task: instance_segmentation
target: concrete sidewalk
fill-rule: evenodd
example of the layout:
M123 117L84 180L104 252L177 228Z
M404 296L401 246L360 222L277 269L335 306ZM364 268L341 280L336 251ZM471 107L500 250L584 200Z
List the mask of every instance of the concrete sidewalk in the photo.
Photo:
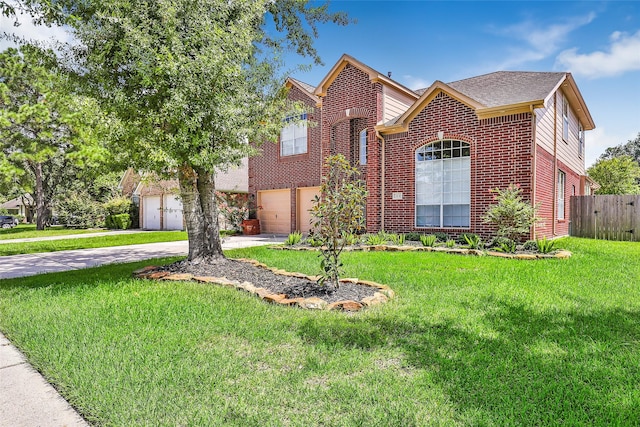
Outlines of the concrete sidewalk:
M4 335L0 332L0 427L56 427L89 426L82 418L39 373L31 367L24 356L10 342ZM48 253L0 257L0 279L24 277L47 272L56 272L72 270L113 263L124 263L162 257L186 255L188 251L188 241L172 242L67 251ZM280 243L284 241L284 236L260 235L258 236L231 236L223 240L223 250Z

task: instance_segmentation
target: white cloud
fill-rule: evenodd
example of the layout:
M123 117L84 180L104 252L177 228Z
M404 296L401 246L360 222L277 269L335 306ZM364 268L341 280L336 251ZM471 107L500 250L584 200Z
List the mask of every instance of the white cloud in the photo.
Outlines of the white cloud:
M573 17L562 23L550 25L542 28L538 22L530 21L526 21L498 30L492 30L496 34L517 40L524 41L527 46L523 48L513 48L509 49L509 56L497 67L500 69L508 69L529 62L541 60L549 56L558 51L568 35L576 29L590 23L597 16L593 12L585 16Z
M621 74L628 71L635 71L640 70L640 30L631 35L617 31L611 34L610 39L611 44L606 52L600 51L584 54L579 54L577 48L568 49L559 54L556 61L556 67L567 69L573 73L585 76L589 78L595 78L613 76Z
M596 129L586 132L585 151L585 163L587 168L593 165L604 151L608 148L617 146L635 138L636 134L632 133L625 135L617 134L613 135L608 133L606 128L602 127L597 127Z
M404 85L412 90L422 89L426 88L430 86L432 82L428 82L427 80L409 75L402 75L402 82Z
M17 16L20 26L14 26L15 17L8 18L4 16L0 16L0 34L5 33L18 37L49 44L50 48L54 48L55 42L65 43L73 41L72 37L63 27L55 26L48 27L44 25L35 25L32 21L30 16L22 14ZM0 51L12 46L17 46L13 42L4 38L0 37Z

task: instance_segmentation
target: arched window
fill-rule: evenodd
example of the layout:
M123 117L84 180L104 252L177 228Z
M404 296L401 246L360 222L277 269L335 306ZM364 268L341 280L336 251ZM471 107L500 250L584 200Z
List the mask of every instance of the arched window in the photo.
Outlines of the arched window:
M422 146L416 150L415 175L415 211L417 227L470 227L470 184L471 180L470 165L470 144L456 140L441 140Z

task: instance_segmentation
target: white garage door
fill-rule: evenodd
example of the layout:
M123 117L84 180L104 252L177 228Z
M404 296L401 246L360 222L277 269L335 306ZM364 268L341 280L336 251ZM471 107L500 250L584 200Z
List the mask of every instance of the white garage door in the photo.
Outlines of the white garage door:
M164 230L184 230L183 221L183 206L181 201L174 195L164 195Z
M142 228L149 230L161 230L161 196L144 196L143 199L143 221Z
M258 211L258 216L262 233L287 234L291 233L291 192L288 188L281 190L267 190L258 192L258 205L262 207Z
M306 187L297 189L297 230L303 233L308 233L311 229L311 223L312 217L310 210L313 206L313 201L316 195L319 196L320 192L320 187Z

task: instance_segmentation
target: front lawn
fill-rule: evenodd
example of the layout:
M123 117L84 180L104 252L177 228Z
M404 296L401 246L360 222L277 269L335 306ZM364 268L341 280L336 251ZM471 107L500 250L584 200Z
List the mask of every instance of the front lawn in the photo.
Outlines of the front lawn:
M390 285L398 296L387 304L355 314L307 311L271 305L233 289L188 282L159 282L130 279L131 272L146 262L0 281L0 328L88 420L96 425L379 426L472 425L637 425L640 401L640 244L569 238L563 240L563 247L573 252L572 259L527 261L433 253L347 253L344 257L347 275ZM229 252L230 256L255 258L277 268L316 274L319 260L316 253L274 251L262 247Z
M86 234L90 233L103 232L108 230L102 229L73 229L60 226L56 226L48 228L45 230L36 230L36 224L20 224L15 227L7 229L0 229L0 240L4 240L28 238L46 237L55 236L60 236L76 234Z
M96 248L150 243L167 242L187 240L187 233L179 231L159 231L153 232L149 232L126 234L118 234L94 237L86 237L75 239L71 238L67 239L14 243L4 243L0 244L0 256L7 256L11 255L50 252L68 250Z

